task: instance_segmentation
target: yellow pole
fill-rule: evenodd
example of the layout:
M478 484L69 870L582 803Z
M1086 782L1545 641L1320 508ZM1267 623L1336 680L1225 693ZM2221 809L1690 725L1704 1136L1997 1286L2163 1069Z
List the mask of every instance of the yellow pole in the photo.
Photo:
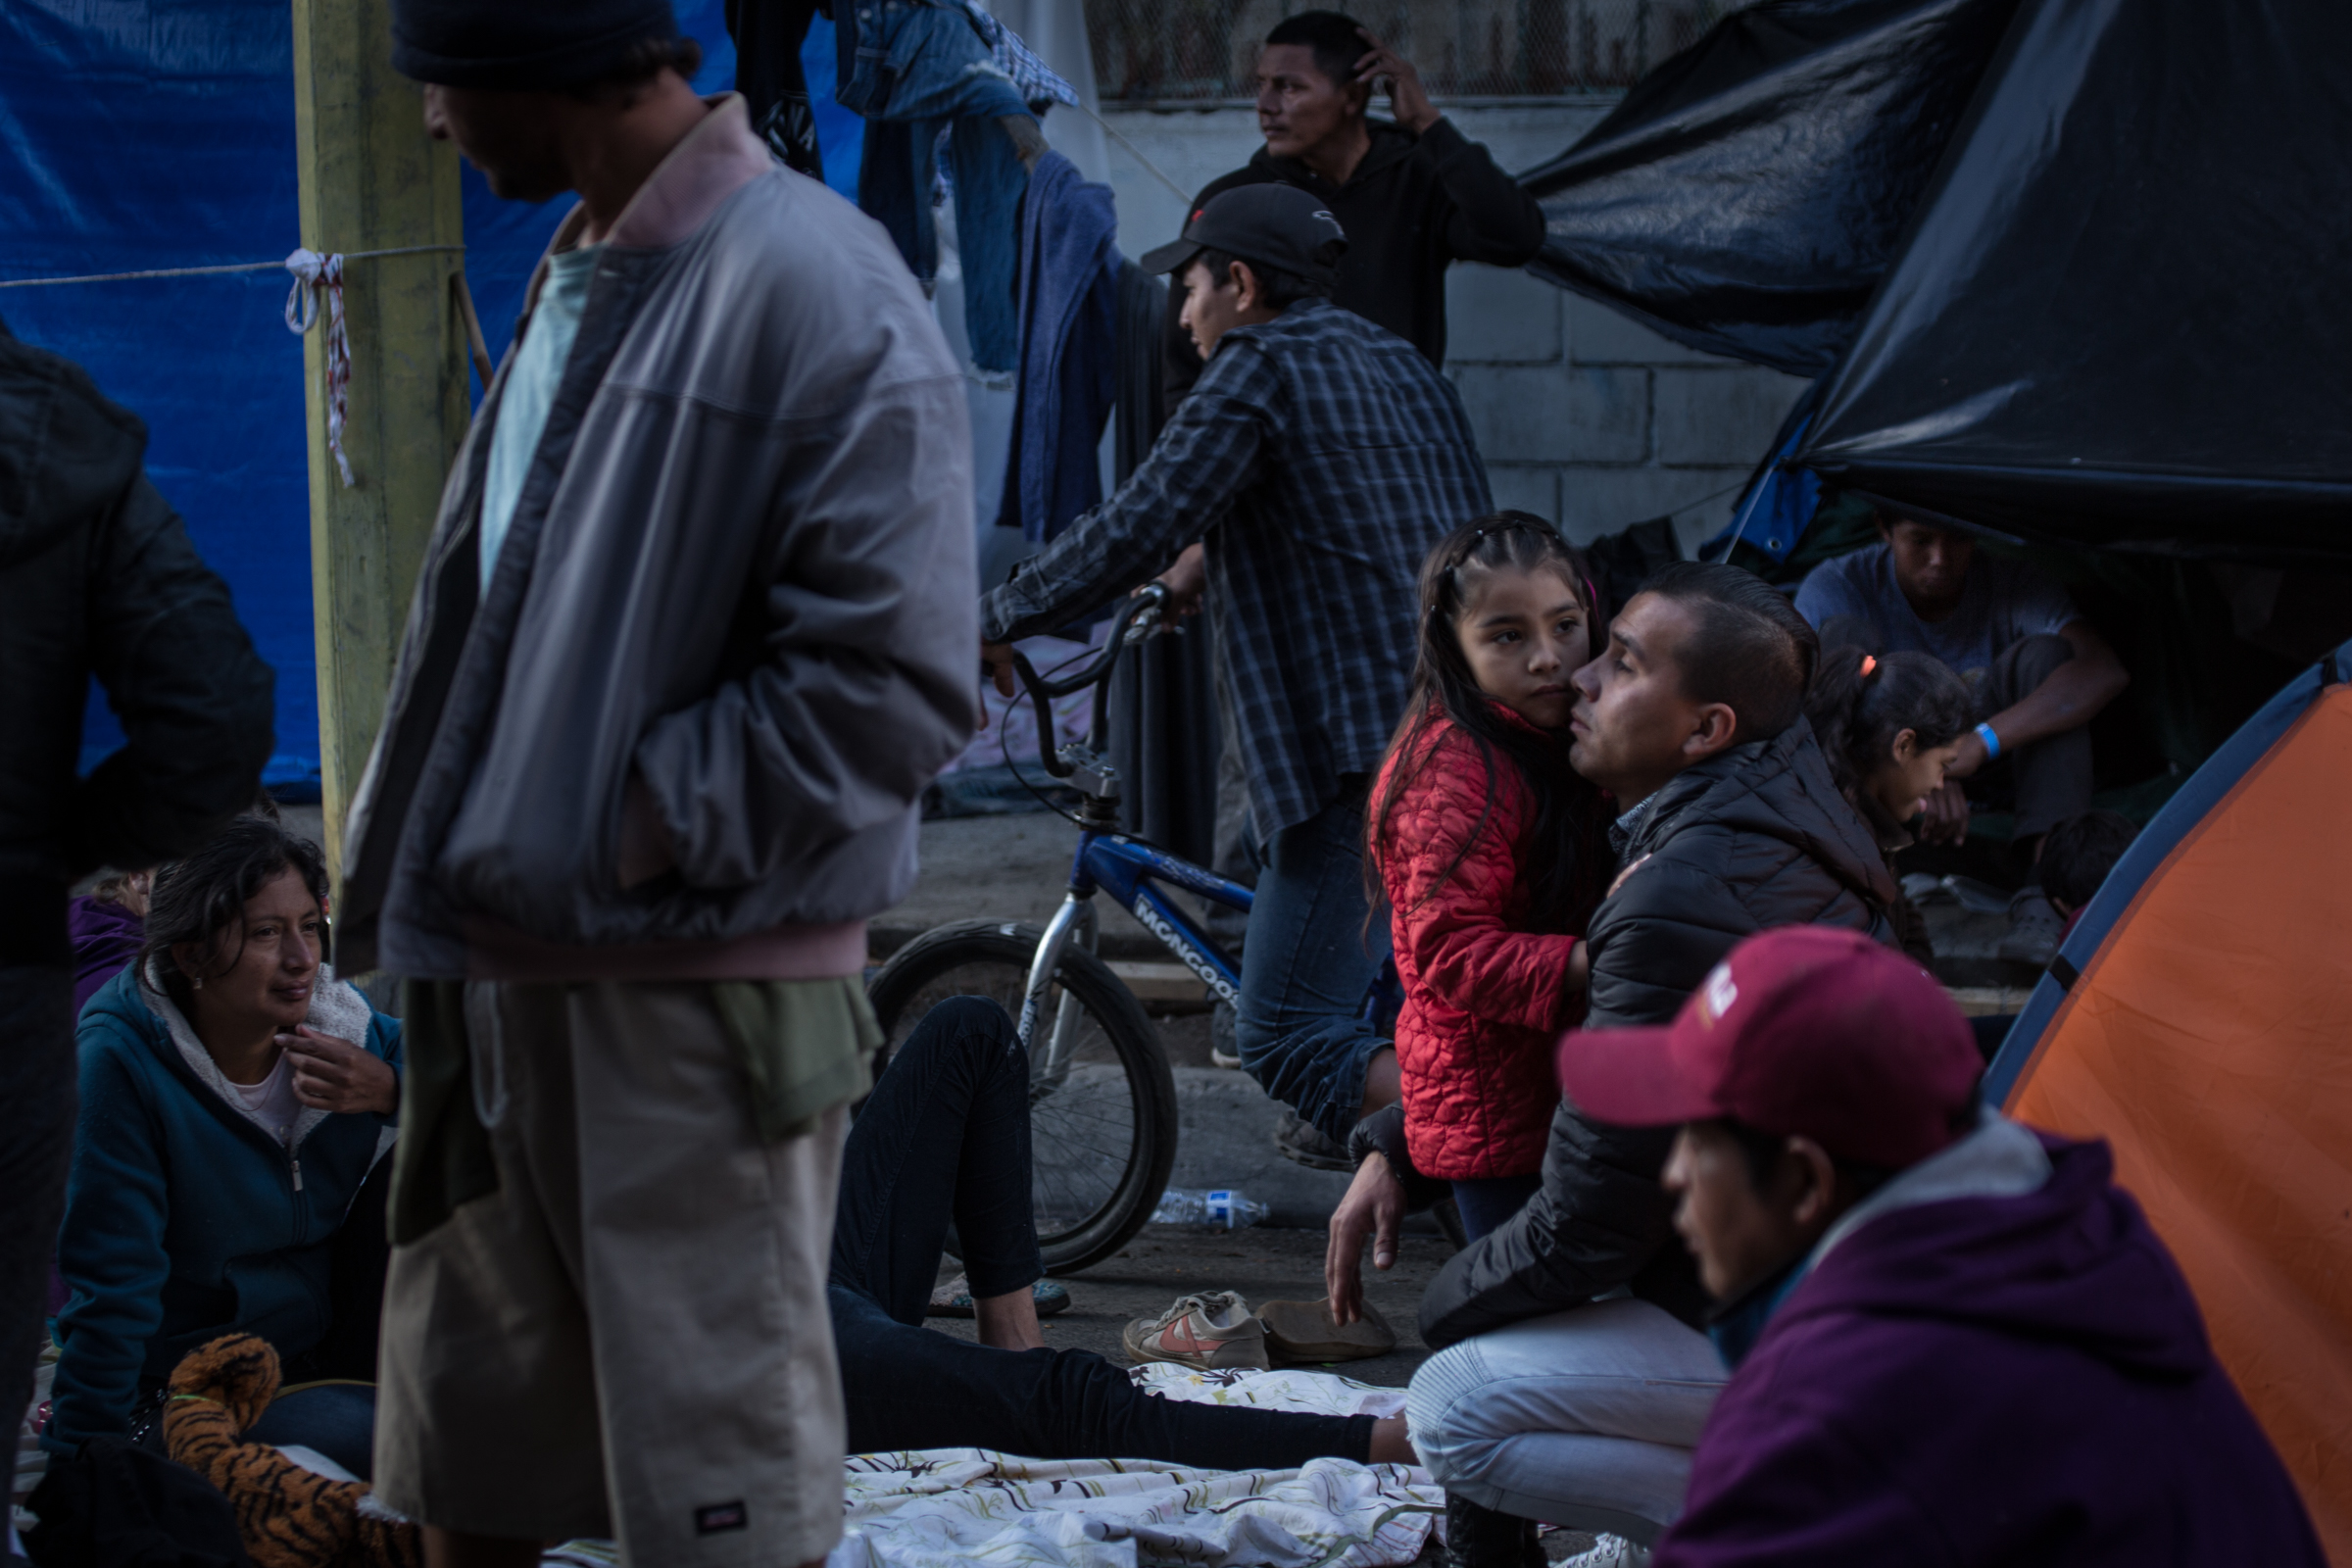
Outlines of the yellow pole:
M342 446L356 483L346 488L327 446L325 317L305 338L315 625L326 845L330 864L339 868L344 813L380 725L392 663L447 470L468 422L468 347L453 285L464 253L453 249L346 262L344 296L352 367ZM423 131L421 90L391 70L388 0L292 0L301 236L309 250L343 253L463 243L458 157Z

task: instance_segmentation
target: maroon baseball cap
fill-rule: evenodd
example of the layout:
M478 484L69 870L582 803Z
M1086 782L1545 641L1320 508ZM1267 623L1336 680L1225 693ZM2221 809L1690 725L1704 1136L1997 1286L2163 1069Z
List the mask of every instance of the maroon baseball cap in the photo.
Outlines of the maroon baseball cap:
M1692 993L1672 1024L1657 1028L1571 1031L1561 1042L1556 1059L1564 1092L1582 1111L1601 1121L1632 1126L1664 1125L1727 1117L1769 1134L1809 1137L1836 1157L1888 1170L1908 1167L1945 1148L1969 1126L1984 1064L1971 1029L1941 987L1916 961L1852 931L1791 925L1743 940Z

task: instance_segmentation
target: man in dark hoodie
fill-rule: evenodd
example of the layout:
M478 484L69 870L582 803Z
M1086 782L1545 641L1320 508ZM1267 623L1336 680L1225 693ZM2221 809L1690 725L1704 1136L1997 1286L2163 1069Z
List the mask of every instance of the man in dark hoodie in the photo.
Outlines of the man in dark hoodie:
M1249 185L1285 184L1304 190L1329 212L1349 238L1331 284L1331 303L1410 342L1433 367L1444 365L1446 337L1446 271L1455 260L1517 268L1536 258L1545 224L1538 202L1437 111L1412 65L1347 15L1315 9L1285 18L1269 32L1255 71L1257 122L1265 141L1247 166L1211 181L1191 204L1196 217L1219 194ZM1235 713L1239 701L1219 672L1220 763L1215 866L1254 886L1251 841L1267 850L1242 807L1247 792L1244 743ZM1163 333L1162 379L1167 407L1175 410L1202 374L1205 359L1182 321L1188 294L1180 277L1168 296ZM1287 1156L1320 1168L1346 1168L1344 1150L1308 1118L1285 1117L1275 1141ZM1198 604L1205 584L1202 544L1197 538L1177 556L1165 577L1181 604ZM1393 121L1374 121L1367 112L1380 79L1389 83Z
M1444 362L1446 330L1445 273L1455 260L1517 268L1535 259L1545 231L1538 202L1434 107L1413 66L1347 15L1309 10L1281 21L1269 33L1256 70L1256 110L1265 144L1246 167L1211 181L1191 204L1195 214L1220 192L1246 184L1286 183L1307 190L1329 210L1350 240L1333 285L1332 301L1413 343L1434 366ZM1163 382L1172 409L1202 371L1203 360L1179 320L1183 291L1171 290L1164 336ZM1394 122L1374 121L1367 115L1374 84L1384 76L1389 82Z
M1414 1376L1407 1417L1415 1447L1449 1494L1448 1551L1460 1564L1516 1568L1540 1520L1648 1542L1676 1513L1696 1436L1725 1373L1699 1331L1704 1298L1670 1230L1671 1204L1658 1179L1672 1139L1665 1132L1598 1125L1564 1102L1554 1115L1540 1190L1512 1219L1452 1258L1422 1299L1422 1337L1440 1352ZM1739 939L1771 926L1823 922L1892 942L1886 911L1896 893L1873 837L1838 794L1800 709L1818 650L1810 628L1778 592L1739 567L1679 563L1653 577L1612 623L1607 649L1575 676L1571 763L1620 804L1613 834L1624 869L1590 926L1590 1026L1664 1023ZM1386 1112L1358 1128L1359 1173L1334 1221L1327 1270L1335 1310L1351 1314L1362 1235L1376 1229L1375 1265L1393 1262L1395 1222L1412 1192L1401 1141Z
M74 1115L74 958L67 914L70 885L102 865L137 870L196 849L253 797L271 744L273 679L236 619L226 587L198 558L178 518L143 472L144 425L103 397L80 368L0 330L0 732L9 742L0 763L0 1410L19 1412L28 1405ZM94 674L122 723L126 743L84 777L76 777L86 698Z
M1660 1542L1651 1568L1838 1568L1932 1562L1957 1568L2145 1568L2225 1562L2313 1568L2326 1561L2293 1483L2211 1350L2186 1282L2130 1196L2114 1186L2108 1148L2040 1135L1979 1105L1974 1036L1938 985L1914 963L1849 932L1792 928L1749 939L1713 971L1669 1028L1577 1031L1558 1057L1566 1096L1592 1116L1632 1125L1682 1125L1664 1177L1707 1290L1721 1301L1710 1332L1735 1372L1697 1446L1685 1513Z

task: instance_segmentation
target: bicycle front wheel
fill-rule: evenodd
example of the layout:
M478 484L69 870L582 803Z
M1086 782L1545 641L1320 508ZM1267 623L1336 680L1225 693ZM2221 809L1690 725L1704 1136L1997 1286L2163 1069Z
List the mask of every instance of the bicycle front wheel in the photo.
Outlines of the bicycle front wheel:
M1049 1274L1074 1273L1113 1255L1142 1228L1163 1192L1177 1151L1178 1119L1173 1078L1154 1027L1133 995L1097 956L1074 947L1064 950L1031 1043L1032 1202L1040 1246ZM869 1001L893 1054L934 1005L956 997L979 996L995 1000L1017 1020L1042 931L1034 925L973 919L935 928L894 955L869 985ZM1048 1038L1060 1042L1049 1062Z

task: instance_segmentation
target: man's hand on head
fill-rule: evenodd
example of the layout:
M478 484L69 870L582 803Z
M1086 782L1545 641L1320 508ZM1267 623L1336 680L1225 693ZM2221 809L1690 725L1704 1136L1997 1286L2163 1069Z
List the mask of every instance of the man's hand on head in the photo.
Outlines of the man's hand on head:
M1965 842L1969 818L1968 803L1959 783L1948 778L1946 782L1926 797L1926 809L1920 835L1924 842L1958 845Z
M1399 125L1417 135L1426 131L1442 118L1424 87L1414 65L1364 28L1357 28L1370 50L1355 63L1357 80L1388 79L1393 118Z

